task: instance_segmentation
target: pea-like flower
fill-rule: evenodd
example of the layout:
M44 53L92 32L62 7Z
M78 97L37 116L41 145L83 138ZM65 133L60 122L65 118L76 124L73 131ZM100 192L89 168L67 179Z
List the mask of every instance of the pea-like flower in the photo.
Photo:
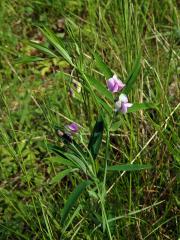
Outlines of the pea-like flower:
M131 108L133 104L128 102L128 99L126 95L124 94L120 94L118 101L115 102L115 110L116 112L119 111L125 114L127 111L130 106Z
M79 128L77 124L77 123L74 122L68 125L67 126L68 129L73 133L77 133L79 129Z
M118 79L117 75L113 75L113 77L107 80L107 84L108 90L112 92L113 93L115 93L121 91L125 86L125 84L119 79Z

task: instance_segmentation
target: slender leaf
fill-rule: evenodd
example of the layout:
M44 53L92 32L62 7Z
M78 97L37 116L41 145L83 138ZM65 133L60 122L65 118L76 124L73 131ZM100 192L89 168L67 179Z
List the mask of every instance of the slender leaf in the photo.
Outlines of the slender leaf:
M50 30L48 28L44 27L45 28L40 28L42 32L44 35L48 40L56 49L60 54L70 65L74 66L74 65L70 56L66 50L62 47L62 43L61 43L60 39L58 39L56 35Z
M113 76L113 74L111 70L107 65L108 64L105 64L102 58L98 53L94 53L94 57L96 64L97 67L100 71L106 78L107 79Z
M88 76L86 75L88 78L90 84L99 92L102 97L105 97L112 102L113 102L113 96L111 92L109 91L108 90L106 86L100 81L91 76Z
M152 168L152 166L148 164L127 164L123 165L118 165L110 166L106 169L109 171L135 171L144 170Z
M121 122L120 120L117 121L112 123L111 127L111 131L116 131L120 128Z
M54 156L56 157L52 157L48 158L48 160L55 164L64 165L70 167L75 167L75 164L71 162L73 161L71 161L66 159L61 156Z
M129 108L128 109L128 113L133 112L135 112L141 110L151 109L156 108L155 104L151 103L133 103L133 106Z
M65 159L69 159L65 156L64 152L64 149L61 147L55 145L49 144L47 146L48 149L56 153L60 156Z
M64 223L68 215L68 214L76 202L80 195L85 189L87 186L91 184L91 181L87 180L88 181L84 181L79 184L73 191L70 195L68 199L65 204L64 209L63 207L61 218L61 222Z
M32 41L30 41L29 44L30 46L41 51L42 52L51 57L57 57L57 55L53 53L53 52L43 45L40 44Z
M51 184L57 183L61 181L64 177L70 174L70 173L75 171L79 169L76 168L74 169L66 169L60 172L55 176L53 177L50 183Z
M93 159L96 159L97 156L101 145L103 135L104 127L104 122L101 115L100 115L95 125L93 130L89 141L88 148L90 151L92 155Z
M77 156L73 153L75 152L66 152L64 151L65 149L55 145L48 144L48 149L58 154L59 156L65 160L66 160L70 161L73 165L82 170L86 173L86 166L81 158L81 156Z
M65 156L68 157L68 158L76 167L80 169L85 173L87 172L86 166L82 159L80 158L82 157L78 157L74 155L69 153L65 153Z
M15 60L15 64L24 64L33 62L42 61L45 59L40 57L34 56L24 56L22 57L21 57Z
M102 107L103 108L111 115L112 115L113 109L113 108L106 103L102 98L98 97L97 98L98 104L99 102Z
M123 91L126 95L127 94L132 90L133 85L135 82L139 73L140 69L141 64L140 66L141 55L137 55L139 56L137 57L135 63L131 72L126 83L126 85Z

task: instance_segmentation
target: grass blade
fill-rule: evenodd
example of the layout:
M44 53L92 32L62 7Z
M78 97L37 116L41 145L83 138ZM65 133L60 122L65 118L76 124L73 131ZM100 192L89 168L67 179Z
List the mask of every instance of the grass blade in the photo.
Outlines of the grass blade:
M97 67L100 71L105 77L107 79L113 76L113 74L111 70L107 65L108 64L105 64L102 58L98 53L94 53L94 57L96 64Z
M156 108L155 104L151 103L133 103L133 106L129 108L128 109L128 113L135 112L140 110L144 110Z
M62 45L60 41L52 31L45 27L44 28L40 28L43 34L48 40L56 49L60 54L70 65L74 66L74 65L71 58L68 53L62 46Z
M68 215L68 214L76 202L80 195L91 182L92 181L86 180L88 181L84 181L79 184L73 191L70 195L68 199L65 204L64 209L63 207L61 218L61 222L64 223Z
M47 144L47 147L49 150L54 152L64 159L69 159L65 156L64 152L64 149L61 147L51 144Z
M108 112L111 117L112 114L114 109L110 106L108 106L110 105L106 103L102 98L98 97L97 96L97 100L100 105L101 105L104 110L106 110L106 112Z
M152 168L152 166L148 164L127 164L123 165L118 165L110 166L106 169L109 171L135 171L144 170Z
M63 165L70 167L75 167L74 163L71 162L71 161L64 158L60 156L54 156L56 157L51 157L47 159L54 164Z
M89 82L101 95L102 96L106 97L106 98L112 102L113 102L113 97L112 93L108 91L106 86L100 81L99 81L94 78L90 76L85 75L88 77Z
M141 55L137 55L139 56L137 57L133 68L130 74L126 83L126 85L123 92L126 94L128 94L131 90L136 80L140 70L140 65Z
M72 172L78 170L77 168L73 169L66 169L60 172L52 178L51 182L49 183L52 184L57 183L61 181L64 177L68 175Z
M24 56L22 57L21 57L16 60L15 59L15 64L25 64L39 61L43 61L45 59L40 57L34 56Z
M55 57L53 58L57 57L57 55L53 53L53 52L43 45L37 43L32 41L31 42L30 40L29 45L34 48L39 50L40 51L44 53L50 57Z

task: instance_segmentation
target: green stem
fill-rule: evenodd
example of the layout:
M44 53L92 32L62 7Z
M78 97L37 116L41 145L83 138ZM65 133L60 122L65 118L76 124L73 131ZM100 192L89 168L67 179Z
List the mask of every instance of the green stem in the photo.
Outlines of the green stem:
M109 235L109 239L112 240L112 237L108 221L105 208L105 201L104 194L102 194L102 192L99 187L99 185L100 184L96 183L98 191L98 193L101 205L102 214L103 228L103 232L105 229L105 227L107 227L108 235Z
M105 199L106 191L106 182L107 174L107 170L109 155L109 141L110 143L109 129L107 129L106 141L106 145L105 160L104 172L103 187L103 195Z

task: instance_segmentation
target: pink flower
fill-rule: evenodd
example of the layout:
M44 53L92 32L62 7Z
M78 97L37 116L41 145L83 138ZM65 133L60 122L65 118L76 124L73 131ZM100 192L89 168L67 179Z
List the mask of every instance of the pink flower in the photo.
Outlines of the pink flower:
M124 89L125 85L124 83L123 85L123 82L117 78L117 75L113 75L113 77L107 80L107 82L108 90L112 92L113 93L115 93L121 91L123 87Z
M115 111L120 111L124 114L125 114L130 106L131 108L133 104L128 102L128 99L126 95L124 94L120 94L119 99L116 103L115 101Z
M67 125L67 128L73 133L77 133L79 129L78 125L74 122L69 125Z

